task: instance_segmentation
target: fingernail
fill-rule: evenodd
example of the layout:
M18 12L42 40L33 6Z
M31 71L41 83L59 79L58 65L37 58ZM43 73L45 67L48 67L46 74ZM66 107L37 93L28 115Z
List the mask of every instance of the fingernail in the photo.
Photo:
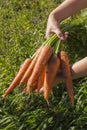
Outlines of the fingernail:
M63 36L60 37L61 40L65 40L65 37Z

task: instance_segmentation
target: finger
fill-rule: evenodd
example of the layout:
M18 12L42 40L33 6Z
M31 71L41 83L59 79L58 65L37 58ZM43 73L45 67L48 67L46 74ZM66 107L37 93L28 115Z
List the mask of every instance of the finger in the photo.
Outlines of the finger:
M55 32L59 38L63 41L65 40L65 36L64 35L59 28L55 30Z
M68 35L69 35L69 32L66 32L63 34Z
M68 38L69 32L65 32L64 35L65 36L65 40Z
M59 37L63 42L67 40L69 33L70 32L65 32L63 35L62 33L59 29Z

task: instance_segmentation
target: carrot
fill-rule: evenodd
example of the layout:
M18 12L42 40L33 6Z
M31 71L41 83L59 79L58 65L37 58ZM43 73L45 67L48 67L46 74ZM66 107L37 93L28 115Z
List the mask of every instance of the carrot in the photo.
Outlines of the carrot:
M14 79L11 84L7 89L4 95L3 96L4 99L17 85L19 85L20 82L23 76L31 62L31 59L29 58L25 60L22 66Z
M27 84L28 79L31 75L34 67L38 58L38 56L39 56L41 51L43 47L42 45L36 52L36 54L31 63L23 77L20 83L21 84Z
M32 85L37 79L38 81L38 77L39 77L42 70L44 66L47 62L52 54L52 49L50 45L45 45L45 47L44 45L40 55L39 56L36 63L31 76L28 81L27 86L28 87L32 87Z
M45 71L45 67L47 66L44 66L43 70L42 70L38 80L37 89L37 93L38 95L40 90L43 86L44 80Z
M27 87L25 88L25 92L28 94L30 94L32 91L33 90L37 89L37 85L38 81L35 81L32 86L33 87Z
M62 51L61 51L59 55L61 63L61 69L65 80L66 86L67 91L71 101L72 105L74 105L74 91L72 82L72 78L70 68L68 56L66 52Z
M60 66L60 62L59 58L55 55L52 55L50 59L47 64L46 69L44 80L44 97L46 100L47 101L48 101L52 88L57 74Z

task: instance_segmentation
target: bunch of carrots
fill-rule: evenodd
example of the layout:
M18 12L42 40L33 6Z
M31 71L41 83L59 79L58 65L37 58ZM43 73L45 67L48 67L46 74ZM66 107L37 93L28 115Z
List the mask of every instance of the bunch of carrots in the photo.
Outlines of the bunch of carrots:
M73 88L72 79L69 62L68 56L66 52L65 51L61 51L59 52L60 41L59 41L57 35L55 34L52 36L43 43L35 53L32 57L33 58L27 58L24 62L22 66L16 76L13 80L11 84L7 89L4 94L3 97L4 98L9 94L11 93L14 88L19 85L26 85L25 92L29 94L33 91L35 91L39 94L41 88L43 87L44 91L43 93L44 95L45 100L48 102L49 97L51 93L55 80L57 74L60 68L65 79L67 91L71 101L72 105L74 105L74 92ZM56 50L55 48L56 45ZM58 44L58 40L59 42Z

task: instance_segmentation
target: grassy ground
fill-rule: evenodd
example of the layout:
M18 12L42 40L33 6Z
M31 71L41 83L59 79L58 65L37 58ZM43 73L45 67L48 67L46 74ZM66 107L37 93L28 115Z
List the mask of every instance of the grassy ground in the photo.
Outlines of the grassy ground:
M20 86L13 91L5 100L2 99L2 95L10 84L18 71L20 66L27 57L31 57L37 48L44 42L45 38L45 32L47 19L50 12L57 6L59 2L55 0L43 0L45 1L37 0L1 0L0 3L0 130L86 130L87 128L87 77L81 78L73 81L75 94L75 105L73 108L71 105L65 88L65 84L58 85L54 87L50 100L50 107L48 107L46 102L43 97L43 95L38 96L33 93L31 96L26 95L21 91L21 87L25 86ZM71 64L79 60L87 55L87 12L86 10L70 18L62 23L61 28L69 31L70 35L66 43L65 49L68 53Z

